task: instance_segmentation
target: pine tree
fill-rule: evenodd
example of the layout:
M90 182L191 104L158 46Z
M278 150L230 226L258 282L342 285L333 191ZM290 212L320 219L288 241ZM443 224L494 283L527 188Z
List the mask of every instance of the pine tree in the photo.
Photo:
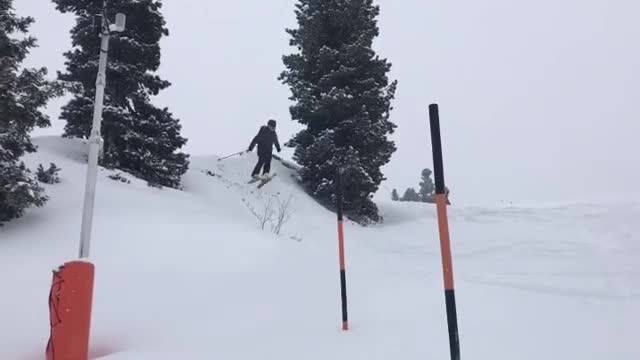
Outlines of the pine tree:
M420 195L412 188L407 188L402 198L401 197L401 201L410 202L417 202L421 201Z
M376 18L380 11L379 6L374 6L372 0L299 0L295 7L299 28L286 30L291 37L290 44L299 50L282 58L286 69L278 78L291 87L293 104L290 109L292 119L306 126L285 145L295 148L294 158L301 166L300 177L311 193L321 202L331 206L335 205L335 178L339 168L344 170L344 211L353 219L363 224L380 221L377 208L371 198L384 178L380 168L389 161L392 154L396 149L395 144L386 137L392 134L396 125L389 121L391 102L395 95L396 81L390 83L387 74L391 66L386 60L378 57L372 48L373 41L379 34Z
M31 48L36 47L36 39L28 35L28 29L35 19L28 17L18 17L13 10L13 0L0 0L0 223L21 217L26 209L33 206L42 207L48 199L44 191L30 171L20 159L24 154L36 152L36 148L31 141L30 132L36 127L50 126L50 119L39 110L52 98L61 95L63 90L60 84L46 81L47 69L19 69Z
M188 141L180 135L181 125L166 108L160 109L151 104L151 97L170 86L170 83L153 74L160 66L160 39L168 34L164 18L160 11L162 4L160 0L109 0L107 10L103 10L103 0L52 0L62 13L75 13L78 19L71 33L75 48L65 53L67 72L59 75L60 79L78 84L73 99L62 109L61 118L67 121L64 137L88 138L91 130L96 79L99 56L100 40L93 26L92 14L106 13L107 19L113 19L118 11L127 15L127 30L110 39L102 126L101 130L104 141L101 164L107 167L120 169L142 179L155 186L179 187L182 175L188 170L188 155L177 151Z
M430 169L426 168L422 170L421 177L422 181L419 184L419 195L422 202L433 202L433 200L435 189L435 184L431 178L432 172Z
M392 201L399 201L399 195L396 189L394 188L392 191L391 198L392 196Z

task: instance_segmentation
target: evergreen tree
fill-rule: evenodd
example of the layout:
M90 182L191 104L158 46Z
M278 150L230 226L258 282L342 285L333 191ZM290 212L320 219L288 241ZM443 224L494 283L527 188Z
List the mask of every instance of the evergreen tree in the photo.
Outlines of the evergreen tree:
M103 9L103 0L53 0L58 10L64 13L75 13L78 19L71 33L75 48L64 54L67 59L67 72L59 75L60 79L78 84L73 99L62 109L61 118L67 121L64 136L86 138L90 137L99 56L100 40L93 25L92 14L106 14L107 19L113 19L116 13L121 12L127 15L127 29L110 40L102 127L101 132L104 140L102 166L124 170L156 186L179 187L182 176L188 169L188 155L177 151L188 141L180 135L181 125L166 108L160 109L151 104L151 97L170 86L170 83L153 74L160 66L160 39L168 34L164 18L160 11L162 4L160 0L109 0L107 10Z
M421 177L422 181L419 184L419 194L421 201L426 202L433 202L433 200L435 189L435 184L431 178L432 172L430 169L426 168L422 170Z
M372 48L373 41L379 34L376 18L379 14L379 6L374 6L372 0L299 0L296 6L298 29L286 29L291 38L290 45L297 47L297 52L283 57L285 68L279 79L290 86L294 103L290 109L292 119L306 126L285 145L295 148L294 159L301 165L300 176L303 182L317 199L328 205L335 205L335 178L339 168L344 170L344 210L351 218L363 224L380 221L377 208L371 198L384 178L380 168L389 161L396 147L387 137L396 127L389 119L391 100L395 97L396 81L390 82L387 75L391 65L384 59L379 58Z
M44 205L48 199L44 191L30 171L20 159L24 154L36 152L36 148L31 141L30 132L36 127L50 126L50 119L39 110L52 98L62 94L62 88L59 84L46 81L47 69L19 69L31 48L36 47L36 39L28 35L28 29L34 21L31 17L18 17L13 10L13 0L0 0L0 223L21 217L26 209L33 206L39 207Z
M421 201L420 195L412 188L407 188L402 198L401 197L401 201L410 202L417 202Z
M399 201L400 198L399 197L397 190L394 188L392 191L391 198L392 196L392 201Z

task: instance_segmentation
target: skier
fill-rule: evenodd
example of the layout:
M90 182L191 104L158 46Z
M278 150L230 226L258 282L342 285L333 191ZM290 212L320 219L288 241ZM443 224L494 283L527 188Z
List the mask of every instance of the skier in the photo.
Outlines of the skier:
M272 151L274 144L278 152L282 152L280 146L276 132L276 120L270 119L266 126L262 126L257 134L253 139L248 149L250 153L257 144L258 154L258 161L252 173L252 177L254 180L259 178L260 171L262 170L262 175L269 174L270 170L272 155Z

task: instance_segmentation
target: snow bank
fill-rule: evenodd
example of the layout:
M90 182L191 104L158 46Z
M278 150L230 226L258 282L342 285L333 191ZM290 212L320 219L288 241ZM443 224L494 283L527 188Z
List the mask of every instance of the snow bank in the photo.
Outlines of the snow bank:
M291 176L291 169L275 161L273 169L281 175L259 191L246 183L255 159L253 154L218 162L217 157L195 158L184 180L184 191L150 188L134 178L129 185L107 178L115 173L102 169L99 175L91 258L97 267L92 333L93 358L106 360L229 359L448 359L448 344L435 213L433 205L384 202L379 205L387 222L366 229L346 223L347 275L351 331L340 331L340 303L335 216L304 194ZM478 359L639 359L640 351L635 344L635 326L640 318L640 222L640 202L631 202L540 207L463 208L449 207L462 356ZM0 229L0 278L5 290L0 301L0 317L5 325L0 332L0 359L42 359L49 331L47 299L52 268L77 255L84 188L86 145L80 141L38 137L39 152L27 158L29 166L54 162L61 168L61 184L45 186L52 198L44 208L31 210L26 217ZM291 197L294 214L279 236L261 228L245 204L259 209L271 199L275 202Z

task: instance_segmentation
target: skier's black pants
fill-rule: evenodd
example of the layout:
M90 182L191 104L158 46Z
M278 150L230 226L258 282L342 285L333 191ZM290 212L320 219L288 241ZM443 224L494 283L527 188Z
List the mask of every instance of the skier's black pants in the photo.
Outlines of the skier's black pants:
M270 171L272 155L268 153L264 154L259 153L258 156L259 158L257 163L253 170L252 175L253 176L259 175L259 174L262 168L262 174L268 174Z

